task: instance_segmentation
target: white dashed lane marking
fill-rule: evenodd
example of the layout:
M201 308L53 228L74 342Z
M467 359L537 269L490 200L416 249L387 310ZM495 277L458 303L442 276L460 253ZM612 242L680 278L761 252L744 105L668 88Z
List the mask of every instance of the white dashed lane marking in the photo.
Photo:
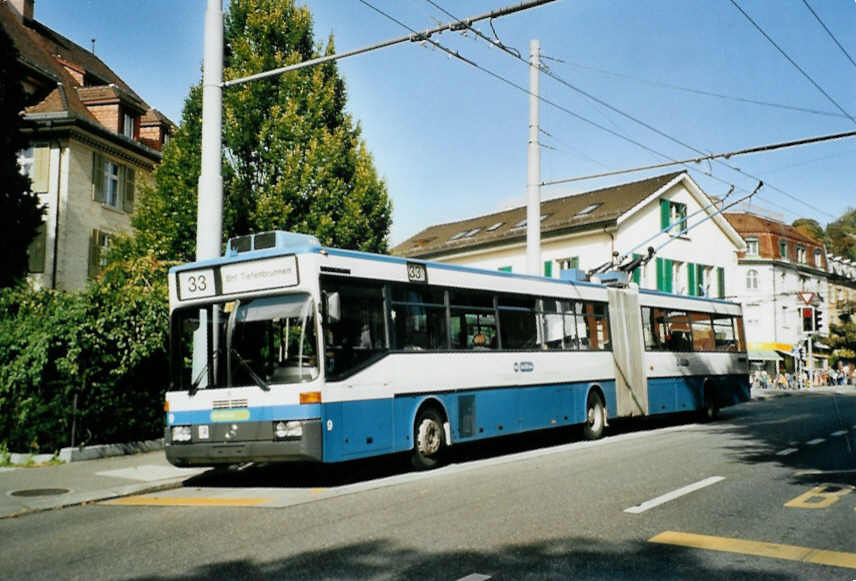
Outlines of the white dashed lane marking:
M776 453L777 456L785 456L798 452L798 448L787 448Z
M840 430L829 434L834 437L839 437L844 435L848 433L847 432L846 430Z
M826 439L824 438L817 438L807 442L806 444L812 446L820 444L826 441Z
M642 504L625 509L624 512L634 514L638 514L665 503L705 487L712 485L725 479L725 477L719 476L713 476L667 493L642 503Z

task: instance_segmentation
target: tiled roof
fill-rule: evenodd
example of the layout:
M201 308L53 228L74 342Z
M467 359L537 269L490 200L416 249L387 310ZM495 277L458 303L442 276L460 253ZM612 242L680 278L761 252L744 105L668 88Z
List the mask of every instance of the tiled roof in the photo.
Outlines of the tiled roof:
M543 201L541 205L541 235L557 234L617 220L620 216L684 172L676 172L575 195ZM508 243L518 239L525 240L527 228L518 225L526 219L526 207L524 206L465 220L431 226L393 248L391 254L414 257L429 257L499 243Z
M816 240L808 236L798 229L794 227L784 223L753 214L745 213L725 213L724 215L729 222L743 237L748 236L766 234L772 234L815 246L822 246L822 242Z
M0 0L0 25L10 36L19 53L19 62L33 73L31 79L40 85L38 96L40 100L25 109L25 117L34 120L47 117L56 119L79 120L109 133L114 133L101 125L83 102L118 98L141 113L148 112L150 108L125 82L94 54L37 21L28 19L22 20L10 6ZM85 82L94 82L93 86L81 86L80 80L68 72L63 63L72 67L76 73L85 73ZM141 143L136 143L150 154L157 154Z
M142 126L150 125L165 124L171 127L175 128L175 124L168 118L158 110L150 108L141 118L140 122Z

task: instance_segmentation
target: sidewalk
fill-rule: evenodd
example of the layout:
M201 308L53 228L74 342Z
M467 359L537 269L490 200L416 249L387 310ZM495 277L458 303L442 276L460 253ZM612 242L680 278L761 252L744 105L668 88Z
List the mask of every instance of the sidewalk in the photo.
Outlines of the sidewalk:
M188 469L179 469L168 463L162 450L152 452L37 467L1 467L0 473L0 519L33 512L89 503L116 497L181 487L183 481L206 470L202 468Z
M816 386L808 388L796 389L783 389L775 388L761 389L751 388L751 400L762 400L770 398L795 394L805 394L818 393L848 395L856 395L856 385L838 385L834 386Z

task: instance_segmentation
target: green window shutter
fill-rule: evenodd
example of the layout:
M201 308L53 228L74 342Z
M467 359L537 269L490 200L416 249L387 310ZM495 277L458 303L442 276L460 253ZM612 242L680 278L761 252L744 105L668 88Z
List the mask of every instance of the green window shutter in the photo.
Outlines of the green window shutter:
M93 198L95 202L105 203L104 180L104 158L98 152L93 152L92 183Z
M639 286L641 279L641 264L636 268L635 268L631 274L631 280ZM631 256L634 261L642 256L636 253L635 253Z
M32 241L28 249L28 271L31 273L43 273L45 269L46 243L46 226L43 221L38 228L36 237Z
M552 278L552 261L549 260L544 262L544 276L548 278Z
M688 279L687 294L690 296L697 296L697 285L696 276L697 272L696 265L692 263L688 263L687 266Z
M578 269L579 267L579 256L575 256L570 258L569 263L569 268L574 269Z
M661 229L667 229L670 225L670 201L665 199L660 199L660 206Z
M718 289L718 298L723 299L725 298L725 273L723 267L717 267Z
M47 192L49 188L49 182L50 150L48 147L39 147L34 149L32 183L32 191L35 193Z
M705 289L705 285L706 285L704 276L705 270L705 266L700 264L695 266L697 270L696 279L696 285L697 291L696 296L706 296Z
M133 212L134 206L135 182L135 169L128 167L124 167L123 170L124 175L123 194L123 210L128 213Z
M665 279L665 263L664 259L658 257L655 259L656 265L656 287L658 291L666 291L665 284L666 284Z
M673 276L673 261L670 259L664 259L665 291L670 293L674 293Z
M512 272L512 267L510 266L504 266L502 267L501 267L497 270L504 272Z
M88 277L93 278L97 275L100 264L100 232L97 230L92 230L90 236L88 270Z

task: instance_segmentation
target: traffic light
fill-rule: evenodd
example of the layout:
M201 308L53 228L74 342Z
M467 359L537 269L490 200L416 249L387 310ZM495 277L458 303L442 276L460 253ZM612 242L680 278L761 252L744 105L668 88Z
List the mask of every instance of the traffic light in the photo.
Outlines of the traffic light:
M823 311L818 307L814 307L814 330L820 332L823 318Z
M804 307L801 309L802 317L802 330L809 333L814 330L813 326L814 322L814 309L811 307Z

